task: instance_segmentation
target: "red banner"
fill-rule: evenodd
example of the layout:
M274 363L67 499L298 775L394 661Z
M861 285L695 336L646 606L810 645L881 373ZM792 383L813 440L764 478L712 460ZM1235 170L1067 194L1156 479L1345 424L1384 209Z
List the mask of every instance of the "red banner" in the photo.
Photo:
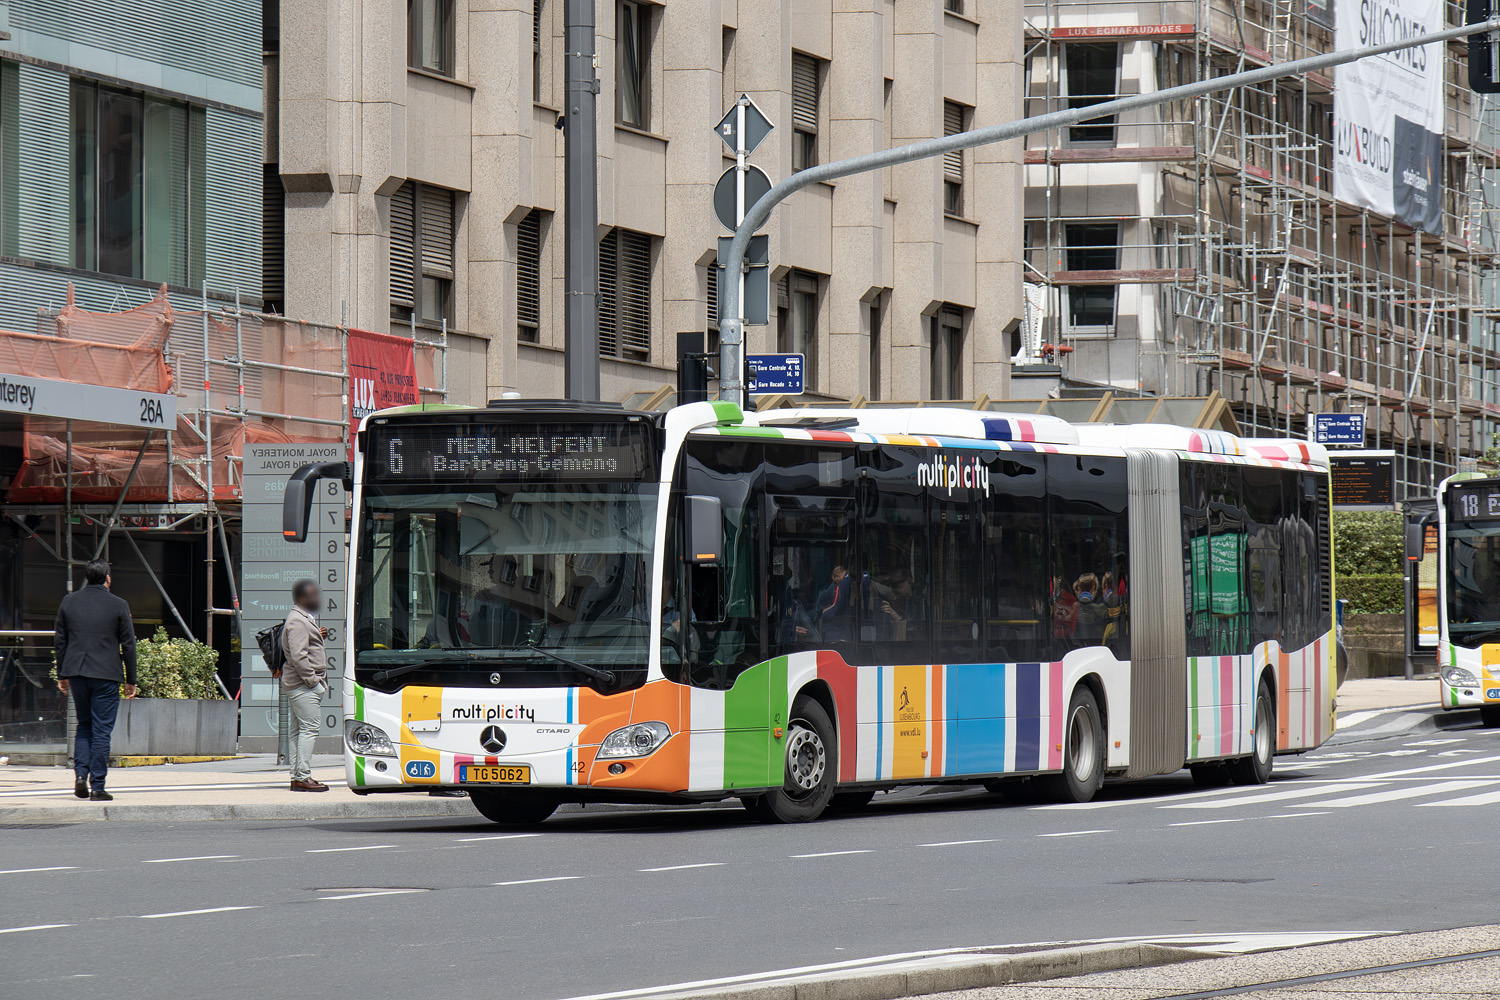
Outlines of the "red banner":
M348 345L351 437L362 419L372 412L390 407L413 404L420 402L416 375L413 339L350 328Z

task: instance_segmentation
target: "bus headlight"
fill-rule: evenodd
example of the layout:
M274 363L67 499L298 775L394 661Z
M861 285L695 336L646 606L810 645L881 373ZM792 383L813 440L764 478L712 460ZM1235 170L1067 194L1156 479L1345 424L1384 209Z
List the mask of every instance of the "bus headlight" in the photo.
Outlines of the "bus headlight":
M397 756L397 751L384 731L370 724L353 720L345 720L345 738L348 745L355 753L371 756Z
M600 759L647 756L664 744L671 734L666 724L659 722L644 722L630 725L611 732L602 742L596 756Z
M1475 686L1479 683L1476 675L1467 669L1455 666L1448 666L1441 670L1441 678L1449 685L1455 687L1470 687Z

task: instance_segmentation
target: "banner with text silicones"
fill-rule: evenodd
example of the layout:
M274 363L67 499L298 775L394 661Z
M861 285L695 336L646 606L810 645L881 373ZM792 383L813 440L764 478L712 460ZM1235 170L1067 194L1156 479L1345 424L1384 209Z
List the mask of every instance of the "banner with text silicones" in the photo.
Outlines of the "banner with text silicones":
M351 455L353 436L363 418L376 410L420 402L415 366L414 341L410 338L355 329L350 329L348 342Z
M1334 196L1341 201L1367 208L1434 235L1442 232L1442 134L1444 126L1443 46L1436 43L1370 57L1337 67L1334 112ZM1442 0L1335 0L1335 50L1383 44L1440 30L1445 26Z

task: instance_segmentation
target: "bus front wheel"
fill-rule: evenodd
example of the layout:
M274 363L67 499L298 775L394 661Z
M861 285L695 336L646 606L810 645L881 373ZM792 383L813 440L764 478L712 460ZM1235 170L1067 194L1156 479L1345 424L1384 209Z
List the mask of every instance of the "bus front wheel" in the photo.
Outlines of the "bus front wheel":
M473 789L469 794L474 807L487 819L495 823L506 825L534 825L542 823L555 811L559 803L551 798L508 791Z
M1272 774L1277 725L1274 702L1268 685L1263 680L1258 687L1255 703L1252 751L1251 755L1233 760L1227 765L1236 784L1242 785L1263 784L1268 782Z
M833 796L838 774L838 750L833 723L822 706L811 698L800 696L794 702L784 738L784 782L783 787L745 801L753 816L765 822L794 823L815 820L826 810Z
M1050 797L1059 802L1080 803L1090 801L1102 785L1106 746L1097 700L1091 690L1079 686L1072 695L1064 730L1064 757L1062 773L1038 779Z
M1500 728L1500 705L1486 705L1480 707L1480 717L1482 726L1486 728Z

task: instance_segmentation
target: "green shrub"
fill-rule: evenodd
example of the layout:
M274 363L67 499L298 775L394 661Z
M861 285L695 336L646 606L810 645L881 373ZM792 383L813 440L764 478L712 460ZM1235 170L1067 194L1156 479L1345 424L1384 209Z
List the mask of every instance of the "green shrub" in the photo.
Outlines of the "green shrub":
M1346 610L1350 613L1402 613L1404 606L1404 590L1403 577L1398 574L1381 573L1377 574L1339 574L1336 579L1336 598L1350 602Z
M1403 517L1398 511L1333 511L1332 532L1336 570L1340 575L1347 574L1356 576L1401 574L1403 550Z
M214 678L218 654L216 650L198 641L169 636L164 627L159 627L152 637L137 642L137 676L138 696L145 698L221 700L223 696ZM57 680L57 667L54 655L51 678Z

